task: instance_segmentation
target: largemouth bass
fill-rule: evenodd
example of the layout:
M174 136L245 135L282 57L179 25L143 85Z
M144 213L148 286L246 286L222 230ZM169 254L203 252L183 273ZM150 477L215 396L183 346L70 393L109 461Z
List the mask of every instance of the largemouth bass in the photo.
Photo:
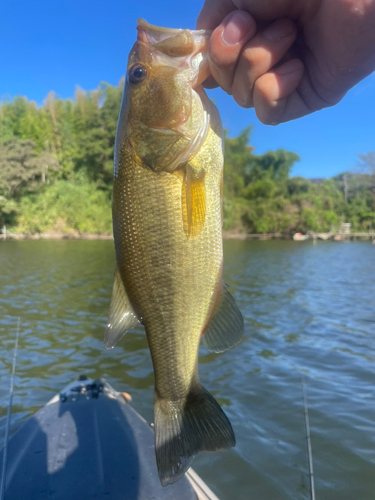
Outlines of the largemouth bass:
M138 20L138 36L129 56L126 82L116 137L113 197L113 222L117 266L104 346L111 349L128 330L140 323L144 325L151 353L155 378L154 403L155 447L159 475L163 486L177 481L189 467L194 455L203 450L210 451L226 449L236 445L231 424L214 398L204 389L199 380L197 363L200 338L209 350L221 352L236 345L243 335L243 317L222 281L222 198L223 164L222 127L217 109L206 95L201 84L208 75L207 49L210 32L160 28Z

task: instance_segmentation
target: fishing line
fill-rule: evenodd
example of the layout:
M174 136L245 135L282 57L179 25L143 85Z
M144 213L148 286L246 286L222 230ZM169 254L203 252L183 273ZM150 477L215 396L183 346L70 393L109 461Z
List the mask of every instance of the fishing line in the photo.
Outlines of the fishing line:
M0 500L4 499L6 483L7 454L8 448L9 432L10 428L11 412L13 396L14 380L16 364L17 353L18 347L18 343L20 328L20 317L18 317L17 329L16 336L15 345L13 355L13 360L11 377L10 384L9 406L8 406L6 426L5 433L4 442L3 457L2 472L0 490Z
M305 384L304 377L301 377L302 385L303 396L304 410L305 421L306 435L307 444L308 458L309 469L310 485L310 490L311 500L315 500L314 476L313 467L312 449L311 444L310 430L308 410L306 393L305 388Z

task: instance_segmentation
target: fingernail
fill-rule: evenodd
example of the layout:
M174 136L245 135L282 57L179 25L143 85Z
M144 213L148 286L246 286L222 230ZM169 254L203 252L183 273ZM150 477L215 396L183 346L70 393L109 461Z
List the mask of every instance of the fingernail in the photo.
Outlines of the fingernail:
M291 22L286 20L282 20L275 23L268 27L264 32L264 37L271 41L278 41L288 36L292 35L295 31L295 27Z
M251 33L253 29L254 22L250 15L240 11L235 11L231 16L228 21L222 34L222 38L224 42L228 45L235 45L239 43Z
M295 72L301 68L301 64L299 60L295 59L293 59L284 64L275 70L276 74L283 75L290 74Z

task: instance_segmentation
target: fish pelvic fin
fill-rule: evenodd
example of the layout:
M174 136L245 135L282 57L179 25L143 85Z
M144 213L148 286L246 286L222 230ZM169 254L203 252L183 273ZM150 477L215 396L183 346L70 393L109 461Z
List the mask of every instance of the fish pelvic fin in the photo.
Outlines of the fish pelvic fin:
M129 330L137 326L140 322L131 304L126 291L118 268L116 268L114 275L114 282L109 314L104 339L104 344L106 349L110 349L114 347Z
M226 285L222 282L222 289L214 309L213 314L203 334L203 345L209 350L217 353L226 351L228 349L232 348L240 342L243 336L244 328L244 322L243 317L235 302L233 297L228 290Z
M180 479L188 469L195 455L201 451L213 451L224 450L235 446L236 442L232 427L224 412L211 394L199 384L189 393L183 405L155 397L154 411L155 429L155 447L157 467L162 486L174 483Z

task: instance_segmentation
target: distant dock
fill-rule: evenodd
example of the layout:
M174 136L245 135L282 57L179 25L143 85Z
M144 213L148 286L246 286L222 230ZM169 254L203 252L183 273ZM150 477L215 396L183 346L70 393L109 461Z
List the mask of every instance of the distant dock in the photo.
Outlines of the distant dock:
M318 239L322 240L343 241L375 241L375 232L363 233L349 233L311 233L304 235L300 233L296 233L292 238L296 241L304 241L310 239L314 240L315 243Z

